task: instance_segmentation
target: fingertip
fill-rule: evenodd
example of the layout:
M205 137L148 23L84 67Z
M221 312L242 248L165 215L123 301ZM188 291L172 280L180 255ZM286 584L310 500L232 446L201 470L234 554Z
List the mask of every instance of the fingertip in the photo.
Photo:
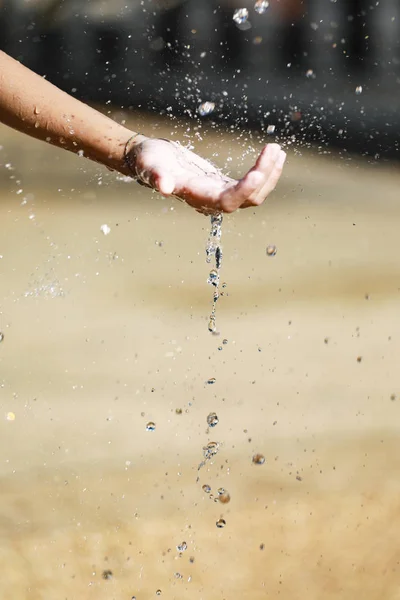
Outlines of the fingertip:
M167 175L168 176L163 176L159 178L158 183L158 190L162 195L167 196L171 195L173 193L175 185L174 181L172 177Z
M277 143L269 143L265 145L264 150L270 153L274 153L279 151L281 150L281 146Z
M287 156L285 152L281 150L276 162L276 166L280 169L282 169L285 163Z

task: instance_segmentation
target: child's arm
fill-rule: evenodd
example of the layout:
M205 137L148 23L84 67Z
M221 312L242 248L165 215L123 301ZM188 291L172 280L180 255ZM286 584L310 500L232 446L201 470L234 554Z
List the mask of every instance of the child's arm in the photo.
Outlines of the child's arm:
M166 195L173 195L184 200L199 211L206 212L220 211L231 212L237 209L261 204L274 188L280 176L286 155L277 144L270 144L264 148L253 168L239 181L225 177L212 164L174 142L149 138L131 131L62 91L0 51L0 121L24 133L57 146L85 156L123 174L128 175Z
M70 96L4 53L0 51L0 121L26 134L76 153L83 153L87 157L122 173L129 174L129 168L124 163L123 157L125 144L134 133L87 105ZM137 141L145 139L142 135Z

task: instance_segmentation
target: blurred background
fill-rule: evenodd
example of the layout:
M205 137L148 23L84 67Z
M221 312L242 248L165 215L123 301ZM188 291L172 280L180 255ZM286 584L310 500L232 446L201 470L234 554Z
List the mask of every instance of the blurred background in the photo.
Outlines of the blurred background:
M397 0L283 0L257 1L213 0L1 0L0 43L2 48L70 93L86 100L128 107L146 106L147 110L171 111L189 116L195 114L202 100L216 103L211 119L229 124L249 125L257 130L276 124L280 133L369 154L398 156L400 57L399 27L400 7Z
M261 207L225 216L222 226L224 295L217 303L217 337L207 331L212 298L205 252L211 222L180 202L163 198L94 164L0 126L0 526L0 600L73 600L224 599L397 600L399 596L400 482L399 478L400 402L400 267L399 263L400 179L398 159L399 105L399 2L329 0L250 2L199 2L3 0L0 4L0 47L69 92L91 103L134 130L187 143L237 178L250 168L265 141L278 140L289 156L278 188ZM218 442L216 455L202 463L209 442Z

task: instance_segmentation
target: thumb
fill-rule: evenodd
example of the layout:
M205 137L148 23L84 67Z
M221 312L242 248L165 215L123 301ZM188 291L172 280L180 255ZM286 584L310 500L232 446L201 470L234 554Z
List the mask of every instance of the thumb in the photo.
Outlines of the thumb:
M158 191L163 195L168 196L172 194L174 190L175 186L175 182L173 177L172 176L168 174L164 174L164 175L159 176L157 184Z

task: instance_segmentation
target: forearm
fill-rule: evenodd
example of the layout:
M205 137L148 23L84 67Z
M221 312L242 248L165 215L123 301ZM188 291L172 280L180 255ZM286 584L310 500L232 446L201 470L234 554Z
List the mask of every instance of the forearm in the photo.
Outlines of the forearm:
M127 175L131 173L124 162L124 151L126 143L135 133L90 107L70 96L2 52L0 52L0 122L29 135L75 153L83 155L112 169ZM136 141L141 142L145 136L137 136Z

